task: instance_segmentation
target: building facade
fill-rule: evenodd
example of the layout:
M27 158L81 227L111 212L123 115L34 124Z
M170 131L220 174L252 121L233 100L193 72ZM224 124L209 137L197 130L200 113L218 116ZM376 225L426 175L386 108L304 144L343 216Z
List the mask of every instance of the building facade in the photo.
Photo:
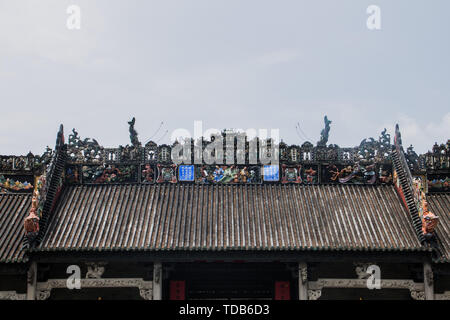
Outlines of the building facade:
M142 145L134 128L135 120L130 121L130 145L106 149L94 139L81 139L74 128L65 142L63 127L59 130L55 147L38 156L0 156L0 299L182 299L297 299L304 300L327 299L450 299L450 189L450 143L434 146L431 152L418 156L411 147L404 150L398 125L393 141L385 129L378 139L364 139L358 147L344 148L327 143L331 123L325 116L325 127L317 144L291 145L258 139L248 140L245 135L229 131L197 141L190 139L170 145L158 145L151 141Z

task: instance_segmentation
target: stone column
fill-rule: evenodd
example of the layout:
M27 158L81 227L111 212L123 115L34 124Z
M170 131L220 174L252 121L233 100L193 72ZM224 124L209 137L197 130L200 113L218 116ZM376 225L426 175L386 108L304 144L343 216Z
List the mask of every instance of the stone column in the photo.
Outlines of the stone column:
M298 284L299 290L298 297L299 295L299 300L308 300L308 288L307 269L307 265L305 262L302 262L298 263Z
M428 261L423 264L424 276L425 298L427 300L434 300L434 296L433 273L431 265Z
M27 273L27 290L26 299L29 300L35 300L36 298L36 294L37 274L37 263L35 262L31 262L29 269Z
M162 283L163 279L162 275L162 264L159 262L155 262L153 268L153 300L161 300L162 298Z

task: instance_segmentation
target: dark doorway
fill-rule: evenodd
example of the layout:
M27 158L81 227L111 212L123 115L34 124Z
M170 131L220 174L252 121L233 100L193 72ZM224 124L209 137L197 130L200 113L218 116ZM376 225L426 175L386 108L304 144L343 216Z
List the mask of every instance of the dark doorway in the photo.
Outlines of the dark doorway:
M295 285L296 281L292 278L292 273L286 264L280 263L258 263L236 262L232 263L216 262L201 262L197 263L175 264L165 285L166 289L164 295L166 299L183 296L186 299L273 299L277 297L290 298L294 297L296 289ZM276 295L276 287L282 288L284 293ZM180 287L185 291L180 294Z

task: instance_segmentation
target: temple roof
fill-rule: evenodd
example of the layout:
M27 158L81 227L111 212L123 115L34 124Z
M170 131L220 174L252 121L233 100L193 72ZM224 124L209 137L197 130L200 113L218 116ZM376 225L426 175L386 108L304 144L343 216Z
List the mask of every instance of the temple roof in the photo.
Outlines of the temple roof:
M91 185L71 186L66 188L50 221L48 231L38 249L46 251L61 250L287 250L403 250L423 250L410 221L407 210L403 207L393 186L319 185L312 186L296 185L170 185Z
M34 251L159 251L229 251L233 250L286 251L325 250L356 251L434 251L436 262L450 262L449 222L450 195L449 191L450 143L434 146L433 151L419 158L411 148L403 152L400 132L397 125L393 146L385 129L378 139L364 139L359 146L347 148L326 144L330 121L325 117L325 128L316 147L308 141L299 146L279 143L279 161L267 166L263 159L274 152L264 148L252 150L249 140L242 151L236 144L232 158L236 164L207 163L205 158L201 162L174 163L172 156L179 145L158 145L151 141L142 146L138 139L133 120L129 123L131 144L114 148L104 148L94 139L81 139L74 129L66 144L61 124L54 150L49 149L41 156L0 156L0 192L7 192L0 195L0 263L26 261L23 246ZM425 239L420 209L425 192L429 193L430 210L440 217L435 237ZM187 141L187 159L195 160L195 150L209 150L208 146L219 143L213 154L226 153L227 147L220 140L211 138L195 148L194 141ZM251 153L256 151L257 161L252 163ZM35 223L22 223L29 212L28 220ZM260 140L262 146L273 142ZM243 163L236 161L242 156Z
M22 240L24 235L23 226L23 219L28 215L31 205L32 194L24 194L18 193L16 194L0 194L0 263L22 262L25 261Z

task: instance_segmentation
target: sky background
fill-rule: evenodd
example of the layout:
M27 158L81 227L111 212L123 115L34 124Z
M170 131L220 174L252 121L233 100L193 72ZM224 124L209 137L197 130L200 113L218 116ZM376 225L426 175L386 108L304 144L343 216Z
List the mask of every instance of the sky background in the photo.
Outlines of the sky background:
M67 139L72 128L76 128L82 138L93 137L106 147L115 147L129 143L128 122L134 115L140 140L144 143L150 138L166 144L173 129L184 128L193 132L194 119L203 121L203 128L279 128L281 139L290 144L302 144L306 139L298 135L295 127L298 122L307 138L314 143L318 142L325 113L332 121L329 142L345 147L358 145L364 137L377 137L385 126L393 136L395 122L399 123L404 145L413 144L419 154L430 150L434 142L444 143L450 136L450 1L321 0L317 1L283 0L162 0L156 1L66 0L0 0L0 154L41 154L47 145L54 146L59 123L64 124ZM381 30L373 31L366 29L367 7L372 4L381 7ZM73 3L81 8L81 30L67 30L67 7ZM162 128L154 135L162 121Z

